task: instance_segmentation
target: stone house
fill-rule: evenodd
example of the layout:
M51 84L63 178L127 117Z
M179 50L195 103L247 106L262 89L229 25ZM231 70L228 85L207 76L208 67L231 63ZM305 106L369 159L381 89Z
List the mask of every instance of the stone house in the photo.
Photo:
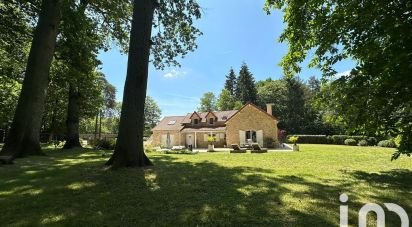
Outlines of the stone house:
M215 147L225 147L235 143L241 146L252 143L257 143L262 147L274 147L277 143L277 127L278 119L272 115L272 104L267 104L267 112L261 109L252 103L248 103L238 110L205 112L197 112L189 113L184 116L168 116L163 118L156 127L152 129L153 133L152 138L152 145L164 147L183 146L187 147L191 145L194 148L207 148L209 143L208 138L215 137Z

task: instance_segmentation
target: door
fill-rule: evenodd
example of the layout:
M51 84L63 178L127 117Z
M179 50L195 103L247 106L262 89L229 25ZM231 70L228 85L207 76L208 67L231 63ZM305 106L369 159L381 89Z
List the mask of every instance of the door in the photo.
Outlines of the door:
M187 134L186 137L186 142L187 146L193 146L193 134Z

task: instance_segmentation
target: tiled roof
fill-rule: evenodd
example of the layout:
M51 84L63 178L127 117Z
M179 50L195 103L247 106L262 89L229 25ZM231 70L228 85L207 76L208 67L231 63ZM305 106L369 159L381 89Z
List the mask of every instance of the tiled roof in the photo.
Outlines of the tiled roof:
M151 130L157 130L176 130L180 131L183 127L182 122L185 117L186 116L167 116L162 119L156 127Z

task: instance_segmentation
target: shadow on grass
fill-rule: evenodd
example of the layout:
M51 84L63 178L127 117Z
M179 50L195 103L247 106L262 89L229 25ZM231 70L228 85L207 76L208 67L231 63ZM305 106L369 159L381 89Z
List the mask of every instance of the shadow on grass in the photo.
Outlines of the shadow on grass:
M339 221L339 194L349 190L352 182L335 182L331 184L320 181L310 181L300 176L284 175L276 175L269 169L245 167L224 167L208 161L194 163L184 162L173 156L163 155L151 156L155 166L144 169L127 169L116 171L106 171L102 166L107 157L102 157L100 152L89 150L88 152L52 151L49 156L22 160L4 171L0 170L1 183L0 188L0 204L7 209L2 209L0 223L7 225L101 225L109 226L184 225L215 225L306 226L330 226L337 225ZM379 184L381 179L368 176L367 173L356 172L352 174L356 180L375 181ZM407 180L411 178L403 176L388 176L385 182L399 188L398 180ZM360 208L361 204L356 200L363 195L354 193L351 196L353 206ZM355 212L351 212L350 221L355 222L357 217ZM404 189L408 189L406 185L400 185Z

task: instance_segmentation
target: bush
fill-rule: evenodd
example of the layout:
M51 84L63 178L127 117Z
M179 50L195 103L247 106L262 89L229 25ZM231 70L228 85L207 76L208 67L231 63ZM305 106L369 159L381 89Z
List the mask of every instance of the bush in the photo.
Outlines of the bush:
M288 142L291 143L296 144L299 138L298 136L292 136L288 138Z
M357 141L354 139L346 139L344 142L345 145L354 146L358 145L357 144Z
M377 145L378 141L375 137L368 137L367 139L368 145L373 146Z
M345 135L333 135L332 138L332 143L335 144L339 145L343 145L346 143L344 143L346 139L349 139L349 136Z
M395 143L391 140L383 140L379 142L378 145L378 146L383 147L394 148L396 147Z
M368 146L368 144L367 140L360 140L358 144L360 146Z
M91 146L92 144L95 148L107 150L111 150L115 149L116 141L116 139L112 138L107 138L103 139L99 139L92 141Z

